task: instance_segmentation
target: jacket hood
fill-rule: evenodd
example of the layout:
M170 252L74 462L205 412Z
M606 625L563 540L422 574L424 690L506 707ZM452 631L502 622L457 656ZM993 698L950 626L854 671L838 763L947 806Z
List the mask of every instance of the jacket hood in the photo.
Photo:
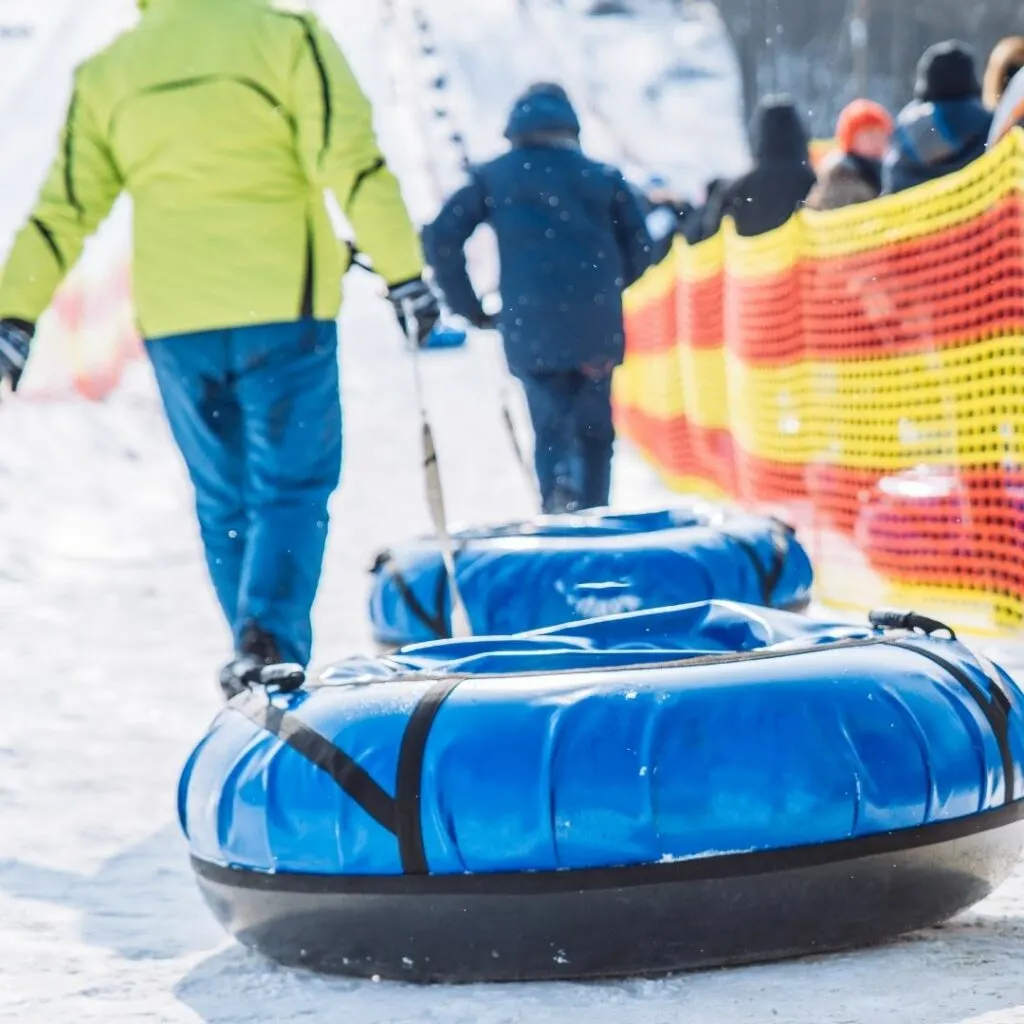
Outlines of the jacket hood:
M900 114L893 139L893 151L900 161L922 168L930 168L956 160L964 153L984 146L992 121L992 115L977 97L941 102L912 102Z
M528 138L547 138L553 140L558 138L577 139L580 133L580 124L576 113L564 89L554 83L538 83L527 90L515 103L511 112L505 132L505 137L514 144Z
M757 109L751 125L751 144L756 162L779 161L809 163L809 140L807 132L794 103L787 98L766 99Z

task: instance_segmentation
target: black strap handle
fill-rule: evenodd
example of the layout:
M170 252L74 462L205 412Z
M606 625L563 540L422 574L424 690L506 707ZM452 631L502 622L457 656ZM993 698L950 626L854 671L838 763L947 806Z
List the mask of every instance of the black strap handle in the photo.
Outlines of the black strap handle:
M910 610L884 609L870 611L868 618L871 625L880 629L906 630L920 632L928 636L938 632L946 632L951 640L957 640L954 630L946 624L940 621Z
M306 673L302 666L292 663L279 663L270 665L250 665L243 670L234 666L226 666L220 677L221 687L229 701L244 693L250 695L258 689L262 689L268 693L289 694L301 688L306 681Z
M261 667L256 677L252 680L252 684L258 685L266 689L272 689L285 694L294 692L302 687L306 681L306 674L301 665L290 663L283 663Z

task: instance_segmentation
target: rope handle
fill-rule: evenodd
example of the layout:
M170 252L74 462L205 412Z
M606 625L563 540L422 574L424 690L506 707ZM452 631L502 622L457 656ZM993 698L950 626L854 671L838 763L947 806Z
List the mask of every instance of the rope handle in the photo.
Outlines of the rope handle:
M923 633L927 637L939 632L946 632L950 640L957 640L956 634L950 626L938 620L910 610L884 609L879 609L869 612L868 619L871 625L880 629L905 630Z

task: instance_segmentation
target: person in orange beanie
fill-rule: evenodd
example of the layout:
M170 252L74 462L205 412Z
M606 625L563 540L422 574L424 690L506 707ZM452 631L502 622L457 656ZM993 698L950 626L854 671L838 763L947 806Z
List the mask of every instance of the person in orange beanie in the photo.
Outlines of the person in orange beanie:
M1024 37L1014 36L1002 40L993 51L985 76L983 91L983 99L986 105L995 112L988 142L990 147L996 143L1015 126L1024 123Z
M1001 40L993 50L987 65L983 83L983 101L988 109L995 111L1007 90L1011 81L1024 67L1024 36L1010 36Z
M825 158L818 173L818 180L808 198L807 206L819 210L835 209L867 201L879 196L882 189L882 161L888 149L894 122L885 108L870 100L857 99L844 108L838 120L836 132L837 150Z

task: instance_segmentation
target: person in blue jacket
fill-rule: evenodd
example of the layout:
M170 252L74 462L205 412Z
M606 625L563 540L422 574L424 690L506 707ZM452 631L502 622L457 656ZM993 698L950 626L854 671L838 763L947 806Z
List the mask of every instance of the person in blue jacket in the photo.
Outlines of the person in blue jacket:
M897 193L962 169L984 153L993 115L982 102L982 90L971 49L965 44L954 39L934 45L926 50L919 63L914 99L898 116L890 150L883 165L883 194Z
M511 150L491 163L472 169L470 182L452 196L424 234L425 253L451 310L479 327L492 327L467 274L464 245L479 225L487 222L496 234L499 249L502 308L497 318L510 370L524 386L536 439L535 462L544 513L556 513L608 504L614 439L611 403L612 373L624 358L623 290L639 278L650 265L652 244L640 206L620 171L587 158L579 148L580 123L564 89L553 83L537 83L515 103L505 132Z

